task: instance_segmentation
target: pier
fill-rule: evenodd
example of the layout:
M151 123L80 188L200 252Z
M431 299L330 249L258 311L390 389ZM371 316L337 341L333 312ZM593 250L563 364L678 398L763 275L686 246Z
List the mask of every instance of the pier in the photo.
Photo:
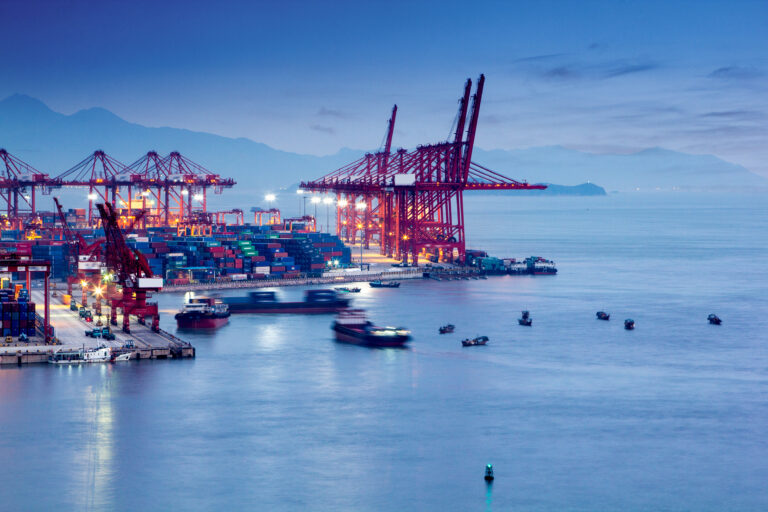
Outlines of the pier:
M131 353L131 359L156 359L189 358L195 357L195 347L166 331L153 332L148 326L137 323L132 324L130 333L125 333L116 326L110 326L115 336L114 340L86 337L85 332L96 327L95 322L87 322L79 316L78 311L71 311L69 306L64 304L60 296L53 296L51 300L50 308L51 322L55 331L55 340L60 344L52 345L44 345L42 335L35 336L27 343L16 342L8 344L0 343L0 365L36 363L46 363L50 354L59 350L91 349L100 346L108 346L118 353ZM43 291L34 289L32 296L35 301L43 303ZM122 323L119 317L118 324Z

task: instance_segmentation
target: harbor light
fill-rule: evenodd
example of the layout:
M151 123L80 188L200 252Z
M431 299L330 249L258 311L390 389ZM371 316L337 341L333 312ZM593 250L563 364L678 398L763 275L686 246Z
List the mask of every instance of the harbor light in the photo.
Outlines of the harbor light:
M304 190L302 189L297 189L296 193L300 195L304 193Z
M337 203L340 208L344 208L344 207L348 206L348 201L349 200L341 198L343 199L339 199Z
M141 195L145 196L145 197L150 195L150 191L149 190L146 190L142 191Z
M265 195L265 199L268 203L269 202L275 201L276 197L276 195L271 193Z
M81 287L86 287L88 283L87 282L86 280L81 280L80 285L81 283Z
M188 190L185 189L181 191L181 194L186 196L187 195L189 194Z
M327 205L332 204L334 200L330 197L326 197L323 199L323 203Z
M366 210L367 206L368 205L364 202L359 202L357 203L356 203L355 207L358 211L362 211Z
M92 201L98 199L98 195L95 193L91 193L89 194L88 194L87 198Z
M317 196L313 196L311 199L311 203L316 204L320 202L321 202L321 198Z
M101 297L103 294L103 287L95 287L94 292L93 290L93 295L97 297Z
M204 194L195 194L193 197L194 200L198 201L202 201L204 196L202 195Z

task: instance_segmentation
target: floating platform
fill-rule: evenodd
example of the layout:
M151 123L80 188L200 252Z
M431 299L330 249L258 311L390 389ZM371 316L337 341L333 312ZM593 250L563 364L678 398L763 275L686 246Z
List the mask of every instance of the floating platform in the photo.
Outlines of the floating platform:
M119 326L111 326L115 340L86 337L85 332L96 327L97 316L93 322L87 322L79 317L78 312L70 310L68 305L64 305L60 296L51 297L50 308L51 322L58 345L45 345L41 334L31 338L29 343L14 342L10 344L0 343L0 365L9 364L46 363L50 354L55 351L97 347L103 345L111 347L116 354L131 353L131 359L170 359L195 357L195 349L190 343L186 342L166 331L154 332L147 326L132 321L130 334L122 332ZM31 293L35 301L43 302L42 291L36 290ZM107 314L102 319L103 325L107 325ZM120 316L117 322L122 325ZM103 306L106 313L107 307Z

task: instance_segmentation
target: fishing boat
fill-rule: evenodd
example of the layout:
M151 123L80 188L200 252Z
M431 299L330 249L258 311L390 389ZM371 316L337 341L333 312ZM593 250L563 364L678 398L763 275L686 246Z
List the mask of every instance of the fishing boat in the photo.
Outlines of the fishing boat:
M718 316L714 314L710 314L707 318L710 324L717 325L721 325L722 321Z
M472 339L465 339L461 341L463 347L486 345L490 339L486 336L480 336Z
M369 286L373 288L396 288L400 287L400 282L396 281L386 281L377 280L369 282Z
M607 313L603 311L598 311L596 314L597 319L602 320L608 321L610 318L610 314Z
M530 315L529 311L522 311L522 315L520 319L518 319L519 324L522 326L532 326L532 319Z
M439 334L442 334L453 333L456 327L452 324L447 324L445 325L440 327L439 330Z
M624 328L627 330L633 330L635 326L635 324L634 320L630 319L626 319L624 322Z
M337 317L332 326L337 341L345 343L375 347L402 347L411 339L410 331L401 327L378 327L366 319L365 311L360 309L348 309L339 312Z
M333 289L335 290L339 293L359 293L362 289L358 287L337 287Z

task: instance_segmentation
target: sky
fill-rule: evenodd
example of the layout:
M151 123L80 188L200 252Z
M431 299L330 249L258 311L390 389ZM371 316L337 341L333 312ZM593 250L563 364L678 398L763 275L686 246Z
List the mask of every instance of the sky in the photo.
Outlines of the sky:
M286 151L320 155L336 153L340 148L375 149L380 146L393 103L399 106L393 146L406 147L448 139L465 79L485 73L486 83L476 144L486 150L558 145L598 153L628 153L652 147L715 155L768 177L768 1L471 1L196 1L67 1L1 0L0 98L19 93L36 97L57 111L69 114L85 108L104 107L126 120L148 126L170 126L234 137L246 137Z

